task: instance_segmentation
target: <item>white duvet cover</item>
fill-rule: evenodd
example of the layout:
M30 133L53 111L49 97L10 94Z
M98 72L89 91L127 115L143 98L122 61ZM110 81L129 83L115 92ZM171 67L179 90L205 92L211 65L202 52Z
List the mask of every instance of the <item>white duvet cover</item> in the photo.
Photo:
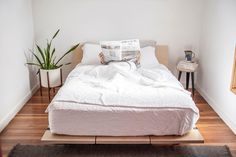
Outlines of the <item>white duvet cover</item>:
M108 65L78 65L69 75L65 83L54 98L48 108L49 114L49 124L52 132L56 133L78 135L91 135L110 135L114 136L123 135L132 135L131 132L122 132L115 133L114 128L107 132L112 125L100 124L100 126L106 126L104 129L104 133L96 131L91 131L91 128L85 128L92 126L87 124L83 127L77 127L77 129L73 131L73 127L66 130L65 126L56 131L56 125L53 124L57 121L53 116L57 115L55 111L59 111L59 113L68 109L71 111L57 118L61 121L63 117L69 116L71 112L77 113L72 110L79 111L81 108L81 111L92 109L91 112L106 113L110 110L115 114L113 115L117 117L116 108L117 112L121 110L126 111L139 111L144 110L147 114L143 117L150 115L152 121L154 116L157 115L156 123L163 124L170 121L163 115L167 113L171 114L171 110L173 114L172 121L179 124L170 124L175 126L174 132L170 130L165 133L167 134L183 134L192 129L198 118L199 112L188 91L186 91L183 87L165 66L159 65L147 69L142 67L138 68L132 63L123 62L121 63L112 63ZM145 134L166 135L162 132L154 131L148 132L146 127L143 132L134 133L134 135L147 135ZM179 118L178 121L173 120L173 116L176 118L182 116L182 123ZM93 114L93 119L96 119L96 114ZM73 121L82 121L78 119L73 119ZM181 114L175 112L181 110ZM93 123L89 119L87 123ZM131 121L127 123L135 123L135 121ZM121 116L121 121L116 123L129 120L122 120ZM184 122L188 122L184 126L183 125ZM82 120L86 122L86 118ZM141 128L144 126L136 126ZM115 120L113 122L112 123L116 124ZM152 113L149 113L145 111L149 111ZM112 114L110 114L111 118L112 120ZM159 116L163 114L162 118ZM157 122L161 120L164 122ZM81 133L78 129L81 129Z

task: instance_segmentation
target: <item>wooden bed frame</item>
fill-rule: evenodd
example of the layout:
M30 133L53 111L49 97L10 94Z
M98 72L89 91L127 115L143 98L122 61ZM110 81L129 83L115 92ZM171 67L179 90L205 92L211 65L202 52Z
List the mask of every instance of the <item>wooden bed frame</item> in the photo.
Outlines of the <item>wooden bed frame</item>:
M51 130L46 130L42 138L41 137L41 141L46 143L61 144L171 144L192 143L204 143L204 140L201 134L197 128L194 128L188 133L182 136L121 136L77 136L63 135L53 134L49 131ZM166 45L156 45L156 56L159 62L160 63L168 67L168 46ZM78 63L80 63L83 56L83 53L82 48L83 44L81 44L76 50L73 57L72 61L72 65L75 67ZM153 41L147 41L147 43L153 43Z
M41 139L41 141L45 143L56 144L178 144L199 143L204 143L204 139L201 134L197 128L195 128L186 134L182 136L78 136L51 134L50 130L46 130L44 134Z

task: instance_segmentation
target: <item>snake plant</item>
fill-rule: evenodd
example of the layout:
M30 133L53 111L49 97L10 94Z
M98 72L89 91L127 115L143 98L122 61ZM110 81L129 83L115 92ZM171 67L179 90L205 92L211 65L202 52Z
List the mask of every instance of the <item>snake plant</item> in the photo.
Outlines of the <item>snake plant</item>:
M58 34L60 30L59 28L56 33L55 33L50 41L47 40L47 43L46 48L42 48L38 45L36 43L36 49L39 53L37 54L31 50L31 51L37 62L38 63L30 62L32 63L27 63L25 64L37 66L41 69L50 70L59 68L63 66L63 65L67 65L71 63L61 64L59 64L62 59L67 55L77 48L80 45L78 44L77 44L73 46L65 53L58 59L56 58L55 53L55 48L52 48L52 44L53 40Z

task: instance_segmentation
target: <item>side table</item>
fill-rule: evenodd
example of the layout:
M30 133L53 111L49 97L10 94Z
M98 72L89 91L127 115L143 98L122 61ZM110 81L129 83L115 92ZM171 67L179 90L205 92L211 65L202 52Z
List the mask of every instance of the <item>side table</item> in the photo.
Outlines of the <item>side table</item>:
M196 62L191 62L184 60L183 60L179 62L177 66L177 70L179 71L178 80L180 81L182 73L182 72L186 72L186 87L187 91L189 87L189 82L190 74L191 74L192 90L192 94L194 97L194 71L195 73L198 67L198 63Z

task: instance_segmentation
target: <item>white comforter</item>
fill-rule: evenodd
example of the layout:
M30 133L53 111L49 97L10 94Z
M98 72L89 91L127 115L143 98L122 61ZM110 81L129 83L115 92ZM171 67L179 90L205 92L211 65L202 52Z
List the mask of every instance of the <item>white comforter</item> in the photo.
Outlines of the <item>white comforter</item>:
M79 104L96 105L115 107L144 108L188 108L198 114L198 110L190 95L165 66L159 65L148 69L144 68L136 68L136 66L131 63L127 63L114 63L107 65L79 65L71 72L62 88L59 91L51 103L48 109L53 108L53 102L74 102Z

